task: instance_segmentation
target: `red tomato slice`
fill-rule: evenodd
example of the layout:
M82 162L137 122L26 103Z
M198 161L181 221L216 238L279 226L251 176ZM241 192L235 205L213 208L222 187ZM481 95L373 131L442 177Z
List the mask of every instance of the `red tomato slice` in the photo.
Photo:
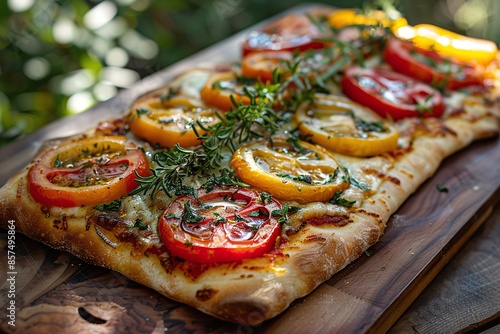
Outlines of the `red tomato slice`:
M379 68L369 69L355 66L348 68L345 72L341 82L342 91L346 96L355 101L372 109L382 116L396 120L408 117L440 117L444 111L443 99L441 93L437 90L423 83L399 73Z
M232 188L217 189L207 193L200 191L201 195L196 199L190 196L181 196L174 200L161 216L159 222L159 228L160 238L173 255L189 261L203 263L234 261L255 257L259 257L271 250L281 230L278 218L273 216L273 211L281 209L281 205L273 199L266 199L262 202L257 191L242 188L230 187Z
M109 137L95 137L67 143L52 148L43 154L33 165L28 174L29 191L36 202L49 206L67 207L90 206L107 203L125 196L138 186L135 173L142 176L150 175L149 161L140 149L129 150L126 146L125 138L111 136Z
M321 49L325 47L325 43L314 39L322 37L321 33L317 27L313 24L307 16L296 14L290 14L268 25L261 30L250 33L243 45L243 54L244 56L252 52L259 51L294 51L298 50L303 51L314 49Z
M412 43L394 38L387 43L384 55L386 62L396 71L437 87L445 87L453 90L468 86L483 84L482 68L449 57L445 57L434 51L425 50L415 47Z

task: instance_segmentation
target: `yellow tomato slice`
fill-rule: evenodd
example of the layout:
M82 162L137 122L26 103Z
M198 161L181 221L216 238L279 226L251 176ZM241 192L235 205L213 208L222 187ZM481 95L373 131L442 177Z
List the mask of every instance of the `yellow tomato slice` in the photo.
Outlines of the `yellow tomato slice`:
M133 133L149 142L153 145L158 145L171 148L177 143L184 147L189 147L199 145L200 141L193 130L193 127L197 121L206 126L210 126L220 121L214 109L206 107L199 101L182 97L182 96L165 99L153 96L140 100L134 104L131 111L130 124L130 128ZM196 129L201 136L204 132L201 129Z
M405 26L408 24L407 20L404 18L400 18L393 20L388 18L385 12L378 10L373 11L366 15L361 14L357 11L353 9L338 9L331 13L328 18L328 21L331 26L338 29L353 25L368 25L388 27L393 29L397 29L398 27Z
M236 151L230 163L237 176L245 182L269 193L279 199L296 201L300 203L305 203L317 201L322 202L330 200L337 191L346 189L349 185L348 177L330 152L321 147L306 142L298 141L295 146L282 137L273 139L272 143L267 140L252 142L241 147Z
M298 107L295 115L298 122L300 133L314 142L330 150L344 154L361 157L379 155L396 149L399 133L393 126L372 111L344 97L320 94L316 94L313 104L305 102Z
M497 56L498 50L497 45L491 41L464 36L436 26L428 24L422 24L414 26L404 26L400 27L395 31L395 35L402 39L410 40L418 47L427 50L433 50L444 56L451 57L466 62L472 63L476 62L485 66L492 62Z
M208 79L201 91L201 98L206 104L217 108L220 110L225 112L230 110L236 108L232 102L231 97L238 103L246 105L250 105L250 98L244 94L243 89L244 84L238 81L238 79L232 71L225 71L221 72L217 72L211 75Z

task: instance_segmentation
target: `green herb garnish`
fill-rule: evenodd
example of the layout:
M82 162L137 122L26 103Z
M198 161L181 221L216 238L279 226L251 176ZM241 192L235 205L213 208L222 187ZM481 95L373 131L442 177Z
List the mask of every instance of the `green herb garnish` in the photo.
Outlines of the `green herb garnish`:
M115 200L113 201L105 204L101 204L94 206L95 209L101 211L111 211L116 212L120 211L121 207L121 200Z
M137 218L134 224L134 227L139 229L140 230L144 230L148 228L148 225L142 223L143 218Z
M204 220L204 217L198 214L191 206L191 204L189 200L184 204L184 209L181 218L183 222L190 223L198 223Z

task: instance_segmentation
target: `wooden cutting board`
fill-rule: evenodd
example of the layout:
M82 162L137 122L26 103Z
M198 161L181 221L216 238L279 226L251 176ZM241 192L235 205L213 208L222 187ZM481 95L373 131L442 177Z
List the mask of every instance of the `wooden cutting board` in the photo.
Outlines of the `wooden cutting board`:
M77 332L102 333L130 332L145 333L198 333L284 333L357 333L386 331L486 219L500 199L500 140L495 138L478 142L445 160L436 175L423 184L390 219L385 235L368 252L307 296L294 302L290 308L277 317L255 327L232 324L215 319L187 306L168 299L147 288L134 283L116 272L86 264L66 253L55 251L20 235L16 235L16 265L18 273L16 283L16 327L8 326L3 316L0 330L16 333L73 333ZM136 97L167 82L181 72L202 61L225 62L238 59L240 45L248 31L244 31L142 81L116 97L82 114L56 122L36 133L0 150L0 184L29 161L44 139L76 133L86 126L91 127L97 122L122 113ZM7 264L4 260L0 264L0 294L5 297ZM7 258L5 233L1 235L2 259ZM313 6L300 6L290 11L309 11ZM438 192L437 184L448 187L448 192ZM0 300L0 308L4 309L6 301Z

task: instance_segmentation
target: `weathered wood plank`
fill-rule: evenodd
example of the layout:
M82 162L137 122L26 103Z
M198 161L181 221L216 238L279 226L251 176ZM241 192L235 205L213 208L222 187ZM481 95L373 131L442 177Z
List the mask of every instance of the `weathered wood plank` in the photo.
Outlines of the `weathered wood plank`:
M387 333L389 334L404 333L439 333L478 332L490 329L492 334L500 332L500 206L497 205L495 212L453 259L423 292Z

